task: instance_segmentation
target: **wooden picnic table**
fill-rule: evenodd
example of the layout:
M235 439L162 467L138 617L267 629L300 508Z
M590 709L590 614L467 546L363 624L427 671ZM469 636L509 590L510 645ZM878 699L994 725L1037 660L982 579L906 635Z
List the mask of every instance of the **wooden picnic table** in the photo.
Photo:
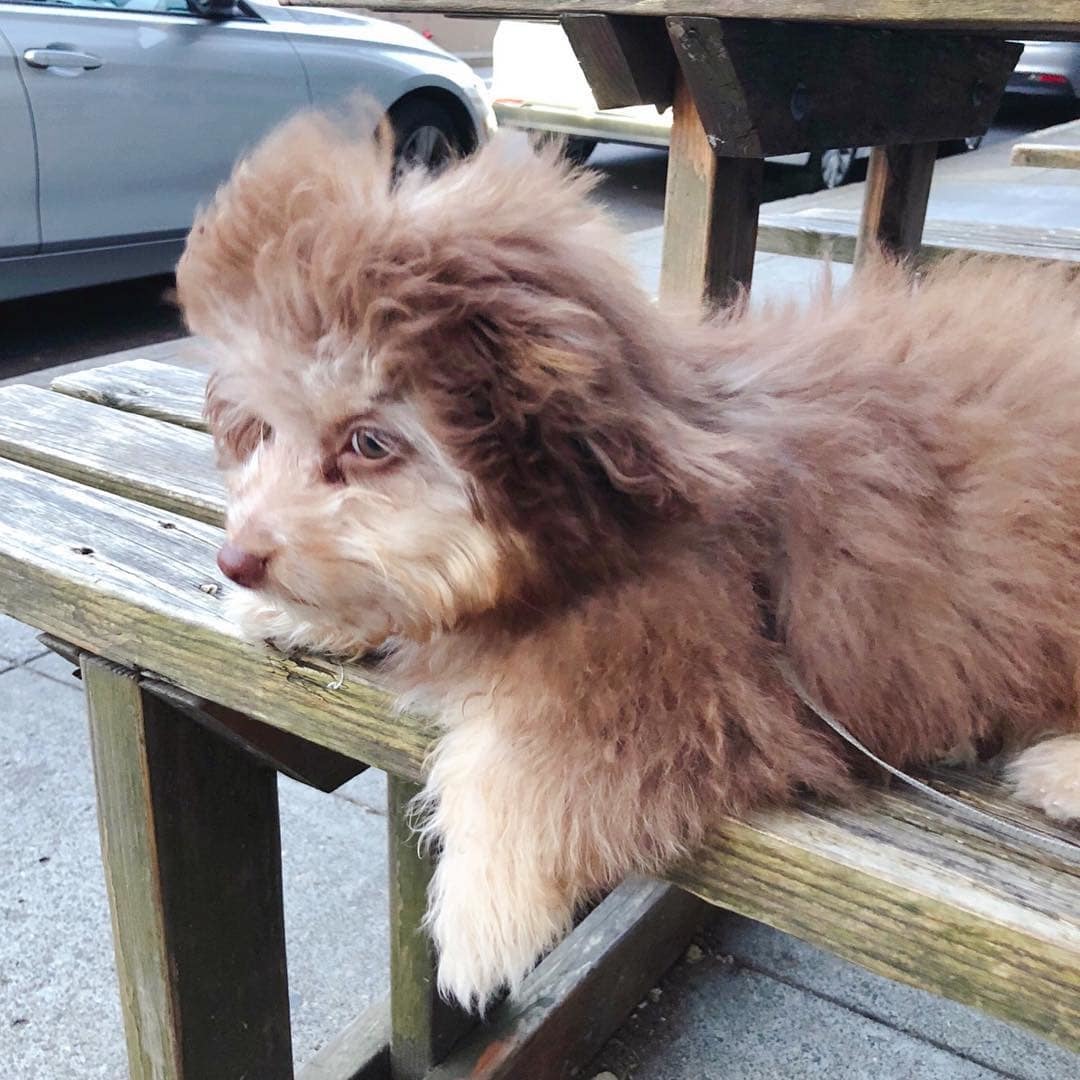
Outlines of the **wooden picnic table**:
M1010 160L1011 165L1051 168L1080 169L1080 119L1032 133L1013 147Z
M0 397L0 609L50 635L50 643L78 663L87 687L102 836L132 1077L171 1080L282 1080L293 1075L282 917L276 772L329 791L367 765L390 773L391 1002L363 1015L300 1074L307 1080L559 1079L594 1051L684 947L706 900L758 918L887 975L949 995L1080 1050L1080 911L1076 863L1049 855L1038 837L1072 835L1008 801L992 777L937 774L933 783L1024 827L1031 840L1006 841L910 791L878 791L856 810L807 804L787 813L718 824L701 851L670 872L672 884L629 882L601 904L528 980L521 1001L500 1006L482 1029L445 1007L434 993L431 948L417 928L431 868L410 838L403 808L416 787L433 733L423 717L399 716L363 667L282 655L241 642L220 610L225 584L214 568L225 501L201 418L203 375L166 366L130 362L60 379L54 391L10 386ZM875 144L856 252L879 242L905 255L919 248L937 141L981 133L989 123L1019 50L1004 37L1080 35L1080 5L1070 0L486 0L373 0L365 8L561 17L601 106L674 103L661 293L721 300L751 280L764 156L837 145Z

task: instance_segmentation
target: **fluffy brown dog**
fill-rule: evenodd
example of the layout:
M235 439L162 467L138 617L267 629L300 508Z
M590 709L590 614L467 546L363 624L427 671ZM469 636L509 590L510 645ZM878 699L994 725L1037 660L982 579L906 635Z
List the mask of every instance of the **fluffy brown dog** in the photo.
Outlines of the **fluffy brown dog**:
M949 262L914 285L884 261L837 297L825 287L808 308L685 320L657 309L637 286L602 215L585 199L591 182L546 156L513 159L498 142L434 179L414 173L393 186L387 141L345 140L327 121L305 118L285 126L245 162L197 223L178 276L189 325L218 345L207 410L232 494L222 568L239 583L238 616L253 638L347 655L382 649L382 678L443 726L430 766L424 830L441 848L429 911L445 993L481 1008L564 932L579 901L634 869L653 871L697 842L710 818L786 801L799 789L843 797L854 785L848 752L796 699L774 663L784 653L813 693L879 755L899 766L938 759L966 744L1038 745L1014 765L1021 796L1062 819L1080 814L1080 290L1062 269Z

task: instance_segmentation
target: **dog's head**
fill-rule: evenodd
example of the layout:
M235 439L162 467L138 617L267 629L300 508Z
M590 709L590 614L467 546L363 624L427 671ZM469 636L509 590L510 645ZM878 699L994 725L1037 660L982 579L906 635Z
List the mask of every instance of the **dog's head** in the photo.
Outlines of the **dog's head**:
M593 181L561 164L555 154L518 153L500 140L437 176L413 172L395 180L387 138L348 139L328 120L306 117L288 123L245 160L196 223L178 272L179 295L191 329L213 342L218 362L209 384L207 413L229 487L228 542L221 559L226 574L300 614L313 608L369 646L391 633L421 638L504 604L555 602L633 565L637 544L651 528L692 511L720 467L698 451L703 432L682 417L679 380L651 306L616 255L617 238L586 198Z

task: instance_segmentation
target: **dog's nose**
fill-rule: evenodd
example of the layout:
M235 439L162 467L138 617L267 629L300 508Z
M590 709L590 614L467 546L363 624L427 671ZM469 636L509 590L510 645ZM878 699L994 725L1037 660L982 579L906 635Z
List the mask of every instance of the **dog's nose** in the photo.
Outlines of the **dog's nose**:
M225 543L220 549L217 555L217 563L223 574L237 584L247 588L256 588L263 583L266 577L268 558L248 551L231 543Z

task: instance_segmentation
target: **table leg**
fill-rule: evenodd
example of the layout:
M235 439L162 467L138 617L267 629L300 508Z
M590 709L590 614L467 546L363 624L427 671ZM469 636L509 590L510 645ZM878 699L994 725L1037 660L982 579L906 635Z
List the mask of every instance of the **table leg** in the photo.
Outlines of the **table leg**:
M444 1057L460 1034L473 1023L470 1017L445 1002L437 992L434 947L421 927L434 860L418 851L417 839L410 827L407 814L409 801L420 789L412 782L388 775L388 819L389 835L391 966L391 1036L390 1055L392 1080L419 1080Z
M933 171L937 154L937 142L923 142L911 144L876 147L871 152L859 234L856 247L855 262L859 266L878 245L899 257L915 256L919 251L926 214Z
M720 305L736 297L740 287L749 288L752 278L763 177L763 162L756 158L720 158L713 151L682 72L676 70L673 119L665 203L661 296L664 300L705 298L708 303Z
M285 954L276 774L171 706L141 689L133 672L89 656L81 663L88 699L103 859L110 902L131 1077L137 1080L288 1080L293 1076Z

